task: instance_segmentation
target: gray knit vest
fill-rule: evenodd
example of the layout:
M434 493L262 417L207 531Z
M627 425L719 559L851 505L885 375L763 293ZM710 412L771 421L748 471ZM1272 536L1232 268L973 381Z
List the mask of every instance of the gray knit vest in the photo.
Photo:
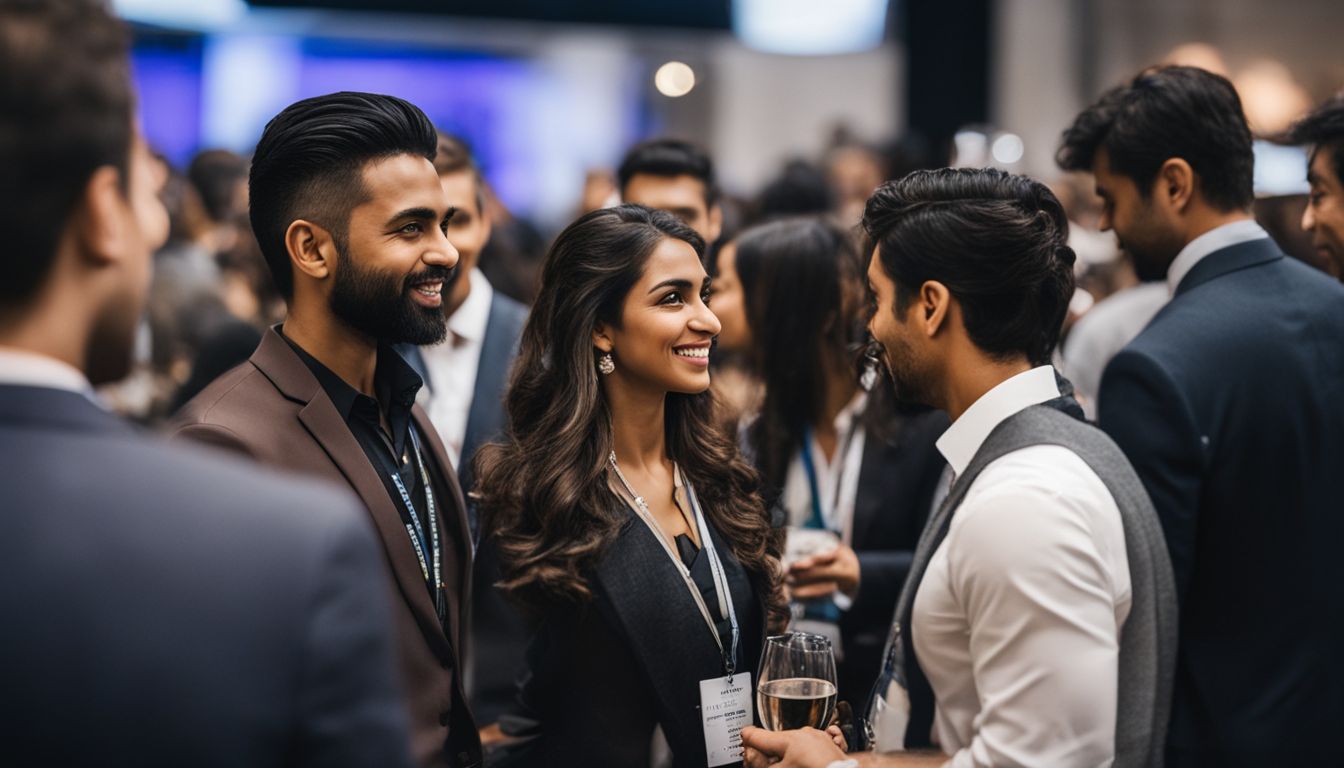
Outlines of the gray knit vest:
M1131 582L1132 604L1120 635L1115 767L1162 766L1175 663L1177 636L1177 602L1172 570L1160 524L1147 493L1121 450L1100 430L1050 406L1031 406L1000 423L983 443L964 472L956 478L948 496L923 531L894 614L900 626L909 628L914 598L930 560L946 534L952 518L977 476L996 459L1021 449L1038 445L1059 445L1077 454L1100 478L1116 502L1121 515ZM890 650L904 673L912 705L906 740L908 747L927 743L933 716L932 693L915 657L908 630Z

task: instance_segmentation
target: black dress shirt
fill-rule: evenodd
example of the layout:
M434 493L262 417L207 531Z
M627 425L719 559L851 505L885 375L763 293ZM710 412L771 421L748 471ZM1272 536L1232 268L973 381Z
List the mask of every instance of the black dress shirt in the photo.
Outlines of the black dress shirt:
M379 347L374 377L375 398L358 391L292 341L285 339L315 376L373 465L405 523L411 523L411 514L415 515L429 545L432 541L425 485L419 471L421 466L416 454L416 440L423 446L424 438L414 432L411 411L424 380L389 346ZM394 474L399 477L415 508L408 509L394 480ZM433 569L432 548L426 545L423 549L432 580ZM443 605L430 581L427 585L443 619ZM441 494L435 494L436 511L441 510L445 501ZM424 463L427 469L432 462L426 457ZM382 424L385 413L387 429Z

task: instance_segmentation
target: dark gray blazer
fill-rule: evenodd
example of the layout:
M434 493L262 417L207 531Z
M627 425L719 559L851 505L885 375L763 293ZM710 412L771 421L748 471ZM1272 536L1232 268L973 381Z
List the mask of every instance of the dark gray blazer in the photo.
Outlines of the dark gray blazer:
M410 766L407 718L394 670L388 583L367 517L352 499L329 486L286 479L205 448L163 445L138 433L79 394L48 388L0 385L0 624L0 719L4 724L4 761L27 765L248 766Z
M1173 564L1181 606L1181 634L1168 753L1170 765L1299 765L1340 763L1337 732L1344 719L1344 593L1344 482L1344 286L1282 254L1272 240L1262 239L1218 250L1196 264L1152 323L1108 365L1101 384L1099 422L1131 460L1160 517Z

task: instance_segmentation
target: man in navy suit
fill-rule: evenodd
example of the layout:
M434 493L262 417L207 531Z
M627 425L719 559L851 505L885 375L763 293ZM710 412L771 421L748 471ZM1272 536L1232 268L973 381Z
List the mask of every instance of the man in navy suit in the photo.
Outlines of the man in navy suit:
M291 481L205 450L161 446L98 406L90 386L123 378L148 286L152 253L168 234L155 163L134 122L125 30L99 0L0 0L0 223L7 251L0 261L0 614L0 722L4 722L3 761L25 765L250 766L409 766L407 719L395 679L387 584L370 527L354 500L326 486Z
M1337 725L1344 720L1344 563L1337 550L1344 537L1344 408L1344 286L1286 256L1252 219L1252 141L1236 92L1227 80L1196 68L1166 67L1143 72L1081 113L1064 135L1058 159L1066 170L1091 170L1105 205L1102 221L1133 256L1141 279L1165 279L1173 298L1104 371L1098 420L1135 465L1162 521L1180 595L1180 645L1167 753L1168 765L1297 765L1337 763Z
M399 348L427 383L420 393L421 402L451 453L463 489L469 493L473 483L472 458L478 446L501 438L506 422L503 400L510 371L528 313L525 306L495 291L477 265L492 231L486 214L484 181L467 145L458 138L440 133L434 164L452 212L446 235L460 255L458 264L444 290L443 309L450 333L441 345ZM527 628L522 619L493 586L500 578L494 547L486 541L474 562L470 667L467 674L468 696L479 723L493 724L514 699L516 676L527 648ZM471 502L467 502L473 540L479 536L480 527Z

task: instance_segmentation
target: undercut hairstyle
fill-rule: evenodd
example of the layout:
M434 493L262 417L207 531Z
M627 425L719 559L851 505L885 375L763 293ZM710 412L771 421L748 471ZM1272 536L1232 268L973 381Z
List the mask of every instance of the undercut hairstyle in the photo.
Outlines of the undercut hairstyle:
M101 0L0 0L0 230L4 233L6 256L0 260L0 306L26 306L40 290L51 271L62 232L96 170L110 166L118 171L123 192L129 192L127 176L132 138L133 91L129 73L127 31Z
M1073 125L1064 131L1056 159L1062 169L1091 171L1097 150L1106 149L1112 170L1133 180L1145 200L1149 198L1153 184L1163 163L1172 158L1183 158L1194 170L1199 191L1208 203L1223 212L1247 210L1252 203L1254 160L1251 135L1237 92L1226 78L1194 67L1166 66L1144 70L1129 83L1111 90L1075 118Z
M637 144L628 151L618 169L617 175L618 187L623 197L630 180L637 175L647 175L670 178L685 175L702 181L706 206L711 207L719 200L719 193L713 164L708 155L692 143L680 140L663 138Z
M472 176L475 192L474 196L478 215L484 215L485 201L485 193L484 180L470 147L462 138L440 131L437 134L437 151L434 161L436 172L441 176L467 172Z
M614 446L609 402L599 379L593 333L599 322L619 327L624 304L658 245L666 239L683 240L701 256L705 246L700 236L672 214L630 204L594 211L576 220L560 233L545 258L540 292L527 321L505 400L508 428L503 442L484 445L473 461L483 528L498 546L502 578L498 586L516 602L536 615L589 601L593 594L588 579L603 553L630 520L631 513L611 489L608 458ZM781 536L770 525L752 467L742 458L735 437L719 426L713 394L707 390L696 394L666 393L664 433L667 451L694 486L706 515L752 579L778 621L786 618L778 559Z
M1339 182L1344 183L1344 94L1339 94L1325 101L1291 127L1286 138L1289 143L1311 146L1310 164L1321 149L1327 149L1331 152L1332 168Z
M880 187L867 201L863 225L887 275L895 281L897 313L904 313L924 282L941 282L959 303L965 328L973 344L992 358L1005 361L1024 355L1032 365L1049 364L1074 290L1074 252L1067 246L1068 220L1061 204L1044 183L995 169L946 169L915 172Z
M329 231L342 253L347 249L350 211L370 198L362 178L366 164L406 153L434 161L438 136L433 125L418 107L398 97L356 92L340 92L302 100L287 107L268 123L254 153L249 180L250 220L278 290L287 300L293 297L294 278L284 236L291 223L300 219L312 221Z

